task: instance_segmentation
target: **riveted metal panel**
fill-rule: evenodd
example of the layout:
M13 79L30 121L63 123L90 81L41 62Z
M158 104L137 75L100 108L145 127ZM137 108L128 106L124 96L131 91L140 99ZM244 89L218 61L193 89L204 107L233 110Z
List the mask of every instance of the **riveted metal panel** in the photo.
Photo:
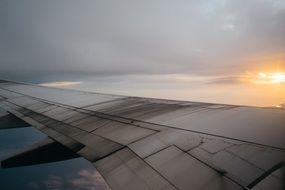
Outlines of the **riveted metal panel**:
M264 144L285 149L285 143L284 139L285 129L284 125L285 121L285 110L281 109L264 109L242 107L234 108L234 109L219 111L214 110L202 112L197 112L186 115L178 116L168 121L161 121L153 119L152 122L175 127L187 130L191 130L234 138L257 143Z
M10 102L19 106L25 107L38 103L38 101L33 99L29 97L24 96L20 96L22 97L14 98L9 100Z
M86 118L77 122L72 123L72 125L74 125L79 128L86 131L90 132L111 122L113 121L105 119L103 119L95 116L91 116L88 118Z
M123 190L127 189L132 190L144 190L148 189L157 190L172 190L177 189L173 186L147 164L141 159L128 149L125 148L99 161L95 162L95 166L99 172L103 175L110 187L119 190Z
M172 130L164 130L166 131L159 132L155 134L136 142L129 145L129 147L141 157L143 158L148 156L162 149L172 145L175 145L185 151L189 150L200 145L202 143L202 139L199 135L191 133L191 132Z
M36 110L36 112L44 114L46 112L57 108L58 106L50 104L49 104L45 106L43 106L43 107Z
M283 165L283 168L280 168L272 173L272 174L268 176L264 179L262 180L253 187L252 190L268 190L272 189L277 190L284 190L284 184L283 185L282 181L284 182L284 171L285 169Z
M260 168L267 170L277 163L280 163L285 162L285 151L283 151L266 147L255 145L245 143L243 144L237 145L226 148L226 151L230 152L230 153L250 162L254 164Z
M52 118L57 116L58 115L63 114L61 113L69 112L70 110L66 108L58 106L57 108L44 112L43 114L47 116Z
M194 189L213 190L217 190L230 189L228 190L237 189L242 189L241 187L231 181L220 174L189 155L175 147L171 146L145 159L147 163L148 163L162 175L167 179L173 183L178 189L182 189L188 190L189 188Z
M0 95L3 97L11 99L14 98L22 96L22 95L12 92L6 90L0 89Z
M92 162L102 158L122 148L123 146L111 141L107 139L105 139L96 135L85 132L83 132L81 133L76 135L72 137L72 138L85 145L86 146L77 153Z
M135 127L131 125L121 123L117 122L113 122L92 132L93 133L98 135L109 139L119 143L122 144L126 145L140 139L157 132L152 130L139 127Z
M57 120L62 121L63 121L69 118L76 116L78 113L78 112L71 110L67 109L65 110L64 110L58 113L59 114L54 114L51 116L50 117Z
M51 104L49 104L42 102L38 102L36 103L25 107L33 111L37 112L37 110L44 108L50 105Z
M72 125L72 123L80 120L84 118L86 118L90 116L90 115L84 113L78 112L77 113L77 114L69 118L64 120L64 122Z
M57 125L49 126L53 129L61 133L66 135L67 136L71 136L81 133L82 131L81 129L70 126L63 123L58 123Z
M248 185L257 178L265 172L264 170L258 167L253 163L250 163L250 162L228 152L223 150L213 154L201 148L197 148L190 151L188 153L207 163L215 168L225 172L225 175L228 176L233 179L246 186Z
M18 85L8 86L4 88L11 90L27 95L46 100L51 101L58 103L72 106L76 107L80 107L102 102L113 100L117 98L121 98L121 96L108 95L104 94L94 93L83 92L71 90L67 90L51 88L44 87L38 86L33 86L21 84ZM78 101L73 101L76 99Z

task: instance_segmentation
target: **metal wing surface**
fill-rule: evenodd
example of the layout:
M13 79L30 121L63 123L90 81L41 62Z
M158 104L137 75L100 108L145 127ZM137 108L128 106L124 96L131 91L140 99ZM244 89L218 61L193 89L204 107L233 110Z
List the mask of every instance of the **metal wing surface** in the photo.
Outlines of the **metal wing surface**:
M235 189L282 189L284 180L283 172L285 145L285 109L263 108L192 102L132 97L60 89L7 81L2 80L0 84L0 107L46 134L53 140L93 163L112 189L195 189L212 190Z

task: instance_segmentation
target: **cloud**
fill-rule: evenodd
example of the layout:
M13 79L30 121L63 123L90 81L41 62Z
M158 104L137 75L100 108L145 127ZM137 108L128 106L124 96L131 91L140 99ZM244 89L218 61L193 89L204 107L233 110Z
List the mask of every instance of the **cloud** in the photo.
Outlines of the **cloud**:
M74 82L70 81L57 81L59 82L44 83L39 84L42 86L53 87L72 87L78 85L79 85L82 83L78 81L72 81Z
M49 175L47 179L42 182L32 182L28 184L29 187L35 189L41 189L43 188L51 190L75 190L79 189L84 190L110 190L110 189L103 179L101 175L94 169L95 170L87 169L83 169L77 172L77 174L73 176L63 176Z
M234 24L228 23L230 24L226 24L221 27L222 30L227 31L234 31L236 27Z
M210 80L208 80L207 84L220 85L220 84L227 85L240 84L244 82L244 77L236 76L228 76L226 77L219 77L213 78Z
M73 187L84 190L91 190L106 189L110 190L111 189L107 186L102 177L97 171L85 170L81 170L79 173L79 177L72 179L69 182Z
M49 178L43 183L46 185L47 189L54 190L61 190L64 185L63 179L62 178L58 176L50 175Z
M222 74L237 74L245 70L253 65L258 66L260 62L252 62L251 58L271 56L273 54L284 54L285 46L285 10L282 1L267 0L261 1L257 0L247 1L243 0L181 1L148 0L139 2L124 0L119 2L114 0L102 1L79 1L73 0L53 1L43 1L25 0L18 2L11 0L2 0L0 8L0 42L0 76L7 78L20 80L41 81L59 81L90 76L109 76L139 74L143 75L162 74L181 74L200 75L204 76ZM285 66L284 59L279 64Z

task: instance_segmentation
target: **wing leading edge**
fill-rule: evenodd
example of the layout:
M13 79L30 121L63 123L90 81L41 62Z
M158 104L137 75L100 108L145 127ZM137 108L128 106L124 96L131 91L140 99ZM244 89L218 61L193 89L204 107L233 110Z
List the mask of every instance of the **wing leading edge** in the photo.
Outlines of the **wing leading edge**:
M282 171L284 160L285 143L283 139L285 132L285 109L273 109L191 102L141 98L120 96L43 87L35 85L4 81L0 81L0 106L12 114L35 127L47 135L52 139L93 163L112 189L252 189L282 189L283 181Z

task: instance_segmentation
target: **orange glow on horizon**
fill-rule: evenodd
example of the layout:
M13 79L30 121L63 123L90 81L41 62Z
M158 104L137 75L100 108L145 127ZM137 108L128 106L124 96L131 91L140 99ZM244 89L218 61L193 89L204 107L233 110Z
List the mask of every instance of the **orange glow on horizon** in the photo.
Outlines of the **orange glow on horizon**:
M257 74L250 74L251 81L255 83L256 84L280 84L285 83L285 72L281 72L279 71L277 72L260 72Z

